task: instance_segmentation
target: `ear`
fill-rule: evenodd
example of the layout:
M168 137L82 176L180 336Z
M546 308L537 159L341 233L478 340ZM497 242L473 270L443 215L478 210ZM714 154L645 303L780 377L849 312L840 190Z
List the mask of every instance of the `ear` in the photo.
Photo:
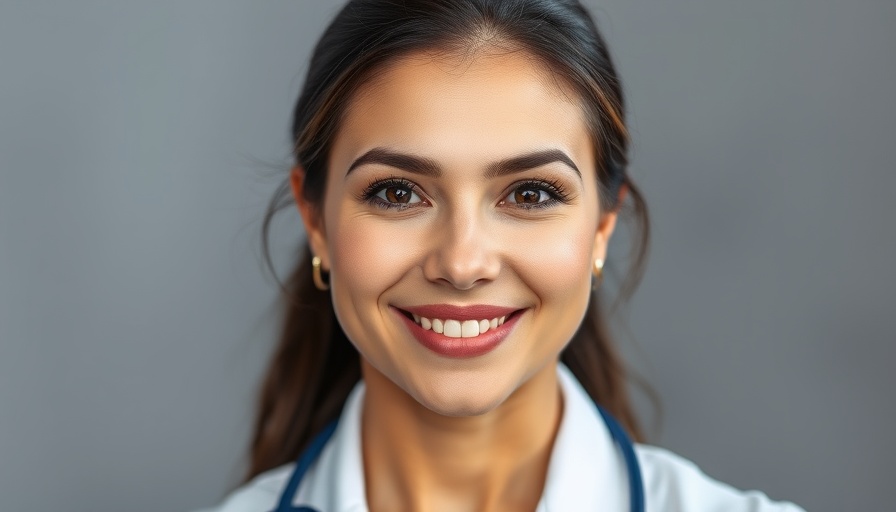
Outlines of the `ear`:
M620 209L628 193L628 187L624 183L620 188L615 209L602 211L601 214L595 239L593 256L591 260L598 259L606 261L607 250L609 241L614 231Z
M300 165L292 168L289 178L292 191L296 204L300 212L312 254L321 258L321 265L324 271L331 269L326 236L324 228L322 211L320 211L319 205L311 203L305 199L304 194L305 171Z

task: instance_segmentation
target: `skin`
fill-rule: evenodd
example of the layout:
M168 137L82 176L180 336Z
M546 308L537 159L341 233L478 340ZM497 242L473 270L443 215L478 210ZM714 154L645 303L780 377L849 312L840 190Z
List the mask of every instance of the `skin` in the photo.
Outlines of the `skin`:
M362 440L368 507L373 511L497 511L534 510L543 490L551 449L563 411L556 369L559 355L581 323L589 301L594 259L603 259L616 221L615 211L601 211L596 180L596 155L582 108L536 60L525 53L478 49L473 55L415 54L394 62L354 96L332 146L323 205L310 204L302 199L303 169L295 168L290 179L313 253L319 256L329 276L334 309L343 329L362 355L362 373L367 388L362 415ZM440 303L460 305L485 304L526 308L510 335L490 353L460 360L441 356L419 344L392 307ZM437 166L441 176L423 176L402 165L362 164L349 171L354 161L375 147L426 158ZM558 161L503 176L486 176L489 164L541 150L560 150L578 170ZM410 182L377 189L380 204L361 198L372 182L396 177ZM558 184L565 195L550 203L553 192L544 182ZM404 209L382 208L403 193ZM534 202L543 208L524 208Z

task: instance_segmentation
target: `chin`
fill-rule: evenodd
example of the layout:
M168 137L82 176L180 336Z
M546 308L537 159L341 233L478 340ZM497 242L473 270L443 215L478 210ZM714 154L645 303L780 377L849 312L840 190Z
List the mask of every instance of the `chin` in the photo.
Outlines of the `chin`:
M474 378L467 379L456 376L450 378L432 379L426 382L421 386L414 389L405 389L406 392L425 408L442 416L455 417L469 417L483 415L493 410L504 402L508 396L512 393L513 389L507 389L494 379L486 383Z
M473 417L483 415L493 410L501 404L503 400L494 400L482 399L485 397L460 397L456 396L446 397L438 397L431 399L425 396L420 397L415 397L420 404L433 412L442 416L451 417Z

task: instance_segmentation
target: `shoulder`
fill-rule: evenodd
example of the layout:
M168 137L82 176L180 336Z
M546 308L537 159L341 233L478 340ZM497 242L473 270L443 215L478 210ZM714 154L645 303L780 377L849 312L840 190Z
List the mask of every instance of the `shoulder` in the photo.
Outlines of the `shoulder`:
M276 508L281 493L291 475L294 464L288 464L266 472L258 476L226 497L222 503L215 507L194 512L269 512Z
M804 512L802 508L787 502L774 502L760 491L741 491L729 485L713 479L705 474L692 462L667 450L655 446L636 444L635 449L642 471L648 512Z

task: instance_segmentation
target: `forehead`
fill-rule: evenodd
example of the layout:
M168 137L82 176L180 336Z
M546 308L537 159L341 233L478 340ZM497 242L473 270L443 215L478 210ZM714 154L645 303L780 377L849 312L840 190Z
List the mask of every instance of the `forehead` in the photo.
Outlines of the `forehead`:
M560 83L548 69L528 53L521 51L481 51L473 55L418 53L397 60L378 72L353 98L347 109L332 149L331 164L337 169L344 169L349 160L374 147L380 146L413 151L436 159L450 167L452 163L463 166L529 151L552 148L562 149L585 161L580 162L584 168L593 168L592 145L584 114L575 95Z

